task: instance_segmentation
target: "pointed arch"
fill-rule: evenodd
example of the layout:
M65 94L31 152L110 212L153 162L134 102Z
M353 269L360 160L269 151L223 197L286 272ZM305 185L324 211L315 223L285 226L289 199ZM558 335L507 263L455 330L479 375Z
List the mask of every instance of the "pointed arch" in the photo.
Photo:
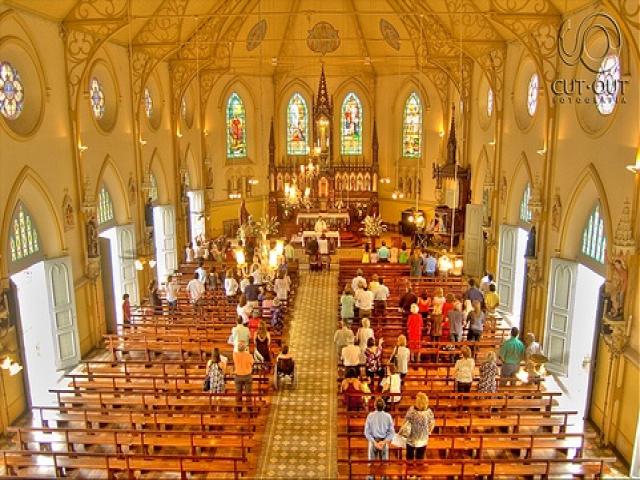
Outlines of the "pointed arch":
M95 188L95 198L98 199L99 192L103 185L108 189L113 205L115 223L121 225L126 224L131 222L131 214L128 200L127 191L125 184L115 164L109 155L107 154L98 175Z
M3 214L0 233L0 247L3 253L0 259L0 272L6 277L12 270L10 263L11 258L9 244L9 238L14 213L18 205L22 204L30 214L33 222L36 226L40 241L39 245L42 255L47 258L53 258L65 254L66 246L62 221L43 180L36 172L29 167L23 167L10 191Z
M514 225L519 224L520 201L527 185L533 181L533 177L530 163L525 153L521 151L521 156L515 168L508 188L508 192L506 210L506 217L507 223Z
M417 91L413 90L406 98L403 109L402 134L402 156L408 158L422 158L423 128L423 110L422 101Z
M201 188L202 182L201 184L200 165L196 161L191 144L188 144L184 156L183 165L187 172L189 181L189 186L191 190L197 190Z
M341 155L363 155L363 128L364 114L361 100L354 91L350 91L345 96L340 109L340 125Z
M595 166L591 163L581 172L569 197L566 210L563 216L558 243L557 250L563 258L576 259L580 254L582 243L584 225L595 206L599 201L600 209L599 215L604 221L605 238L613 239L613 229L609 204L605 188Z
M226 148L227 159L247 158L247 111L242 97L234 90L227 98L225 113L225 123L227 135Z
M306 100L300 93L296 91L291 96L287 104L286 127L286 142L288 155L307 155L309 146L309 111Z
M157 203L162 204L169 204L171 197L168 186L167 178L161 158L157 148L153 151L149 165L149 172L155 179L157 190Z
M487 177L492 175L492 169L489 160L486 145L483 145L476 161L475 165L472 165L472 201L477 204L482 202L483 192L483 186L485 185Z

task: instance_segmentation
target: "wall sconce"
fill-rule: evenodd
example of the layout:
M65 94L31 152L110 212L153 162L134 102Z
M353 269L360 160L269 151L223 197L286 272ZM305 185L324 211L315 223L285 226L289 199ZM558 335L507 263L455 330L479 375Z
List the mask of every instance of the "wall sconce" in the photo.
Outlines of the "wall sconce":
M145 140L141 137L139 139L139 143L143 146L147 144L147 141Z
M10 376L14 376L21 372L23 368L20 364L11 360L10 356L6 356L3 360L0 366L3 370L8 370L10 375Z
M78 149L80 153L84 153L89 147L85 145L84 146L80 140L78 143Z
M445 133L444 130L441 129L439 132L439 134L440 138L444 137Z
M209 131L208 129L204 129L203 133L205 137L209 135Z
M636 174L640 173L640 150L637 155L635 164L631 164L626 166L626 169L631 172L635 174Z
M537 152L539 155L543 156L545 155L547 151L546 147L541 148L543 149L538 149Z
M388 177L383 177L378 181L382 184L389 184L391 183L391 179Z
M241 198L241 194L238 192L231 192L233 193L229 193L228 196L229 199L239 199Z
M183 136L180 130L177 130L176 134L177 138L182 138Z
M257 185L259 182L259 180L254 178L250 178L248 181L249 184L252 185Z
M496 145L496 140L494 139L492 140L487 144L492 146Z

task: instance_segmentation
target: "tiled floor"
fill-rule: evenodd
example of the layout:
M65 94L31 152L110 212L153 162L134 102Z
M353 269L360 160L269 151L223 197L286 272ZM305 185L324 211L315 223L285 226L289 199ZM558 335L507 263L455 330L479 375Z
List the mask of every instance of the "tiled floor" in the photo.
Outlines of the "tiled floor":
M298 383L295 389L286 386L274 399L257 472L258 478L335 478L337 470L336 449L336 369L333 352L333 337L337 320L336 296L337 288L337 271L313 273L302 271L289 337L296 364Z

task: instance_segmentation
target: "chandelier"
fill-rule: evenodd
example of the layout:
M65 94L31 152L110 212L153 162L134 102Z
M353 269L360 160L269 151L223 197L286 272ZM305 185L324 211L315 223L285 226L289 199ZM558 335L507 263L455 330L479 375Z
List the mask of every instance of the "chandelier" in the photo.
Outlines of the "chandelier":
M311 191L310 187L306 187L303 193L295 184L286 183L284 187L284 199L285 207L295 208L302 206L310 207L310 195Z

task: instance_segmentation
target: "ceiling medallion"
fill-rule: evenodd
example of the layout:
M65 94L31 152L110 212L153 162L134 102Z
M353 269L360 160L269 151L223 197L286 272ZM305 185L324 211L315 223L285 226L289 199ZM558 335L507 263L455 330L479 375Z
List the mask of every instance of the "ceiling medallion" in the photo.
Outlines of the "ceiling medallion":
M254 25L248 33L246 40L246 47L247 51L252 51L260 45L264 39L267 31L267 21L264 19Z
M399 34L395 27L388 21L384 19L381 19L379 25L380 31L383 38L388 45L396 50L400 50L400 41Z
M337 31L329 22L319 22L312 27L312 29L308 31L307 44L310 50L323 55L327 53L334 52L340 45L340 39Z

